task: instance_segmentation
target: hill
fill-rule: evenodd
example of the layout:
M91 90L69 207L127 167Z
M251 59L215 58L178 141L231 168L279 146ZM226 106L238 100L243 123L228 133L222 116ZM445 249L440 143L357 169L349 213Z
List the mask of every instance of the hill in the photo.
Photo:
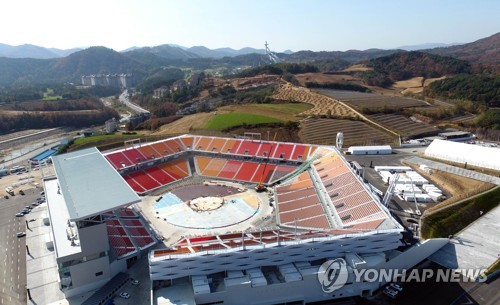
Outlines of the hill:
M224 48L210 49L206 47L202 46L194 46L186 50L197 55L200 57L209 58L215 58L232 57L241 55L254 54L265 54L265 50L261 49L256 49L248 47L237 50L230 48Z
M25 58L21 59L0 57L0 86L19 85L49 83L74 82L79 83L81 75L89 74L128 73L133 73L140 77L149 66L132 58L123 55L111 49L100 47L92 47L85 50L74 53L64 58L46 59L41 59Z
M25 58L46 59L57 58L66 56L77 51L82 50L77 48L72 49L64 50L53 48L46 48L34 45L29 44L25 44L17 46L13 46L5 44L0 44L0 57L15 58Z
M473 63L487 64L491 65L500 66L500 32L493 35L473 42L455 46L422 50L422 51L443 56L449 56L469 61Z
M131 51L137 54L143 53L156 55L156 56L167 59L183 59L196 58L201 57L196 54L178 47L165 44L166 45L161 45L153 47L148 47L138 48ZM125 52L124 55L126 55L130 52Z
M417 51L400 52L366 61L364 64L374 70L360 73L369 86L370 85L385 87L396 81L408 79L416 77L434 78L450 74L469 73L471 70L470 64L466 61L450 57L441 56Z
M281 53L277 55L286 61L295 62L309 62L313 61L334 60L341 60L350 63L357 63L357 62L388 55L399 51L401 50L393 50L371 49L366 50L359 50L337 51L322 51L316 52L307 50L303 51L300 51L290 54Z
M92 47L83 51L77 52L58 60L52 65L51 69L54 74L62 79L67 78L67 80L71 80L78 79L81 75L96 74L132 73L136 73L144 69L144 65L114 50L103 47Z
M425 94L432 97L435 96L444 97L450 99L455 99L472 101L477 102L484 102L487 106L496 108L500 107L500 76L474 75L470 75L464 74L434 82L425 89Z

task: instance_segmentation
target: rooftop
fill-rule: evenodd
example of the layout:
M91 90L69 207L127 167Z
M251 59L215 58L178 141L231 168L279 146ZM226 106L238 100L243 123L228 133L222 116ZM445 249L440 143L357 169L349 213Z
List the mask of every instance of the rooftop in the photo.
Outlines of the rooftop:
M112 167L99 151L95 147L74 152L52 157L55 170L58 181L58 185L65 201L70 221L75 221L80 220L94 216L110 210L140 202L140 198L138 196Z
M48 207L51 220L51 226L55 250L57 257L65 257L82 251L78 241L72 245L71 241L67 238L68 220L69 218L68 211L63 195L58 191L59 187L57 178L44 181ZM74 232L77 232L76 227Z

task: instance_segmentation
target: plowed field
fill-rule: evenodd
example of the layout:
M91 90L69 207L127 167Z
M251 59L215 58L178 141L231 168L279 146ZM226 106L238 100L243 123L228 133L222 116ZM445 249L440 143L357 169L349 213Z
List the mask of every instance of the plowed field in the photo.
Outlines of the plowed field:
M357 117L356 113L341 103L328 97L311 91L305 88L290 86L280 86L272 97L278 100L294 102L301 102L310 104L315 107L300 114L304 115L324 115L329 114L340 117Z
M338 132L343 132L344 136L344 145L345 147L353 145L370 145L393 144L396 140L395 138L380 130L374 128L362 121L310 118L302 121L301 126L301 130L299 134L303 142L313 144L336 145L336 136Z

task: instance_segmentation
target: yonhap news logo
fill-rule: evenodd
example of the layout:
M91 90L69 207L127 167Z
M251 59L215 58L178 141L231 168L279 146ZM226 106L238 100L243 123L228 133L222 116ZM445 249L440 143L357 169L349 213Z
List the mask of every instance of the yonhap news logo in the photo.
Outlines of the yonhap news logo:
M345 259L338 258L333 260L329 260L323 263L320 267L318 273L318 279L322 287L322 290L327 293L330 293L334 291L343 287L347 281L348 277L348 273Z
M446 269L448 268L434 270L425 268L421 269L377 269L371 268L367 269L347 268L346 261L342 258L338 258L333 260L328 260L319 267L318 274L318 280L321 285L324 292L329 293L342 288L347 282L350 273L351 274L353 283L372 283L376 282L381 283L395 282L404 283L412 282L421 283L428 281L435 282L455 282L459 283L466 282L485 282L488 278L486 275L486 269Z

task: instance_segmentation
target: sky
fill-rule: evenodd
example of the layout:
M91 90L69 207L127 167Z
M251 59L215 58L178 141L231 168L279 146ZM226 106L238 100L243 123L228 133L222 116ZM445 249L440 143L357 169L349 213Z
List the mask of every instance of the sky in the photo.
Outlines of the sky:
M264 42L268 41L271 49L280 52L285 50L342 51L353 49L363 50L371 48L391 49L401 46L428 43L462 43L471 42L500 32L500 0L471 1L451 0L423 0L415 1L393 0L183 0L87 0L83 1L61 0L4 0L0 5L2 16L0 20L0 43L12 45L31 44L62 49L68 49L76 47L103 46L119 51L135 46L139 47L166 44L175 44L187 47L203 45L211 49L225 47L236 49L245 47L264 48Z

